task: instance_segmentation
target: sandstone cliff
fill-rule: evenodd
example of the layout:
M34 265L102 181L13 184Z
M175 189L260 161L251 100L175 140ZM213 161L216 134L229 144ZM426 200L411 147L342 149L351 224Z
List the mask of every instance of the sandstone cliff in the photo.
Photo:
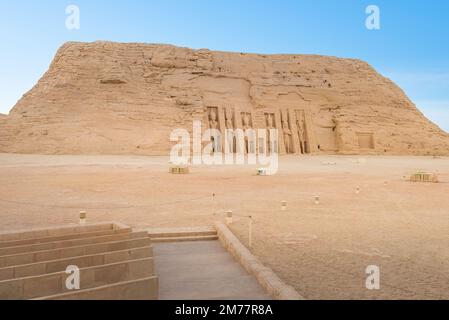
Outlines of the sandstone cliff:
M7 117L0 117L0 152L55 154L166 154L170 150L169 134L175 128L191 129L193 119L217 122L219 128L242 127L242 121L255 128L265 128L269 124L281 130L287 128L281 136L280 149L282 153L403 154L430 154L449 155L449 136L423 116L398 86L379 74L366 63L358 60L309 55L263 55L195 50L167 45L97 42L93 43L67 43L60 48L49 69L32 90L25 94Z

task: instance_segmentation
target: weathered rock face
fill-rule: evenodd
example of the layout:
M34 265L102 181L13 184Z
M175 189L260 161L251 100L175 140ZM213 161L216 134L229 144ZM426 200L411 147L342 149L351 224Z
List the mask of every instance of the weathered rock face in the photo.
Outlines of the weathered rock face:
M395 154L449 154L449 135L427 120L395 84L380 75L367 64L357 60L307 55L262 55L194 50L166 45L126 44L98 42L94 43L66 43L58 52L48 71L31 91L24 95L7 117L0 117L0 152L58 154L167 154L173 144L169 141L171 130L181 128L191 131L193 119L203 120L204 127L227 128L278 128L280 132L279 149L281 153L292 153Z

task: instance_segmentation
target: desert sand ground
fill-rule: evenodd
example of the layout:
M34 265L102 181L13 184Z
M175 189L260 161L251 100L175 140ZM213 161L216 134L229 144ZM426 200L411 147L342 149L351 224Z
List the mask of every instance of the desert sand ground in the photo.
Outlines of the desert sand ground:
M110 156L48 156L0 154L0 230L7 230L78 222L79 210L87 209L89 222L115 220L137 227L205 226L223 218L222 212L231 209L237 215L252 215L254 219L253 251L259 258L308 299L449 299L449 158L415 157L364 157L365 161L357 162L358 157L329 156L281 157L280 172L276 176L256 177L254 166L238 167L194 167L191 175L169 175L166 157ZM403 176L418 170L438 172L441 184L413 183L403 180ZM381 288L377 291L369 291L365 287L367 265L379 265L381 272ZM248 220L240 217L231 227L245 244L248 240ZM281 211L281 201L288 201L288 211ZM318 193L321 203L317 206L313 200ZM360 186L360 194L354 191Z

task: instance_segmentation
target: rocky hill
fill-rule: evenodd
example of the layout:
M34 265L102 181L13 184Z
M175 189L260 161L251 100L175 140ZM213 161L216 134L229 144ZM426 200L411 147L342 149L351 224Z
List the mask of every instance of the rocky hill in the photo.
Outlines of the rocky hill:
M204 127L231 128L258 128L275 127L281 131L279 149L281 153L309 153L449 155L449 135L425 118L399 87L379 74L366 63L358 60L309 55L263 55L195 50L167 45L109 43L111 42L77 43L70 42L62 46L57 53L49 69L32 90L24 95L7 117L0 117L0 152L52 154L167 154L172 144L169 140L171 130L179 128L191 131L193 119L203 120Z

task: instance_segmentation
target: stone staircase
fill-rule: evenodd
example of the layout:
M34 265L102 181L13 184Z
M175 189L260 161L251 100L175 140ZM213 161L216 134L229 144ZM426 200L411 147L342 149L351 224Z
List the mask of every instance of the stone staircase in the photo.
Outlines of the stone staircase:
M134 230L127 226L117 223L103 223L101 224L77 225L25 231L0 233L0 300L135 300L180 299L207 300L214 299L237 300L268 300L272 298L253 276L249 274L229 253L218 240L217 229L209 227ZM71 290L66 283L73 275L67 272L69 266L77 266L80 276L80 290Z
M120 299L125 300L158 299L159 280L154 271L153 248L147 232L133 232L131 228L117 223L105 223L99 224L83 225L38 229L28 231L0 233L0 300L13 299L63 300L80 299L85 300ZM66 280L71 274L66 272L67 266L77 266L80 271L80 290L72 291L66 288Z

